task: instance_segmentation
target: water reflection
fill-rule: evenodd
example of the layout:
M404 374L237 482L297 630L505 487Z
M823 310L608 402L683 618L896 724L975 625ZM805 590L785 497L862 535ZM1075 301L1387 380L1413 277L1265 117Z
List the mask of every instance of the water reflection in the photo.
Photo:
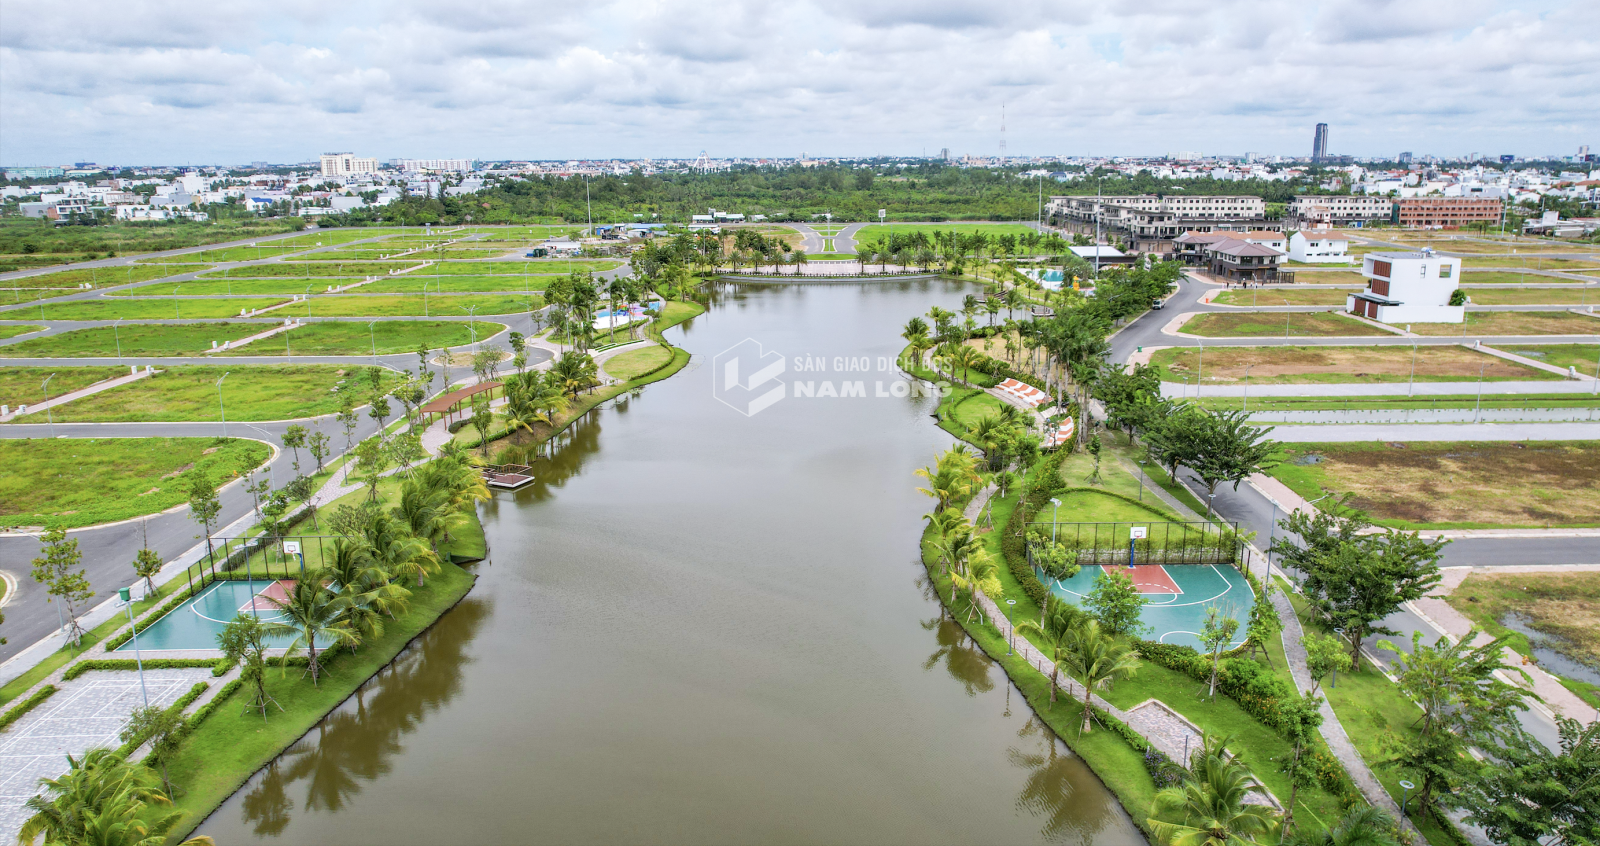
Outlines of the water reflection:
M403 737L416 729L428 715L442 707L461 691L462 668L472 660L465 651L492 608L489 600L473 597L462 602L398 656L389 666L357 690L355 696L319 723L314 731L294 744L246 787L241 803L243 821L259 836L275 836L287 830L295 803L290 795L303 786L305 793L303 811L338 811L360 792L363 785L389 772L393 757L404 750Z
M1066 842L1076 839L1085 844L1095 843L1095 835L1112 823L1117 814L1111 805L1097 799L1104 788L1095 775L1061 743L1053 731L1035 715L1030 717L1017 736L1035 740L1034 749L1012 747L1007 750L1012 765L1028 772L1025 784L1017 799L1017 807L1045 819L1041 834L1051 842Z
M994 690L994 683L989 676L993 661L968 638L966 631L956 622L942 615L919 623L923 629L934 632L939 648L923 662L923 669L928 670L942 663L950 677L963 685L968 697Z

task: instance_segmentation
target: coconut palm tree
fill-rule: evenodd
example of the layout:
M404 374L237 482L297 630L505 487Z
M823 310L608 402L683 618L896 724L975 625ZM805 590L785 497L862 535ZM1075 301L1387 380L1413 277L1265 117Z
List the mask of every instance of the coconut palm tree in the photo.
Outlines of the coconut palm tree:
M181 812L151 813L149 808L172 805L160 788L158 776L148 767L127 762L121 755L106 749L93 749L78 758L68 755L69 771L58 777L39 780L40 794L29 799L24 806L33 813L20 830L17 842L31 844L42 836L46 844L94 844L98 846L154 846L163 843L185 815ZM209 846L214 842L207 836L185 840L183 846Z
M267 598L282 615L282 620L266 622L269 634L289 636L295 638L283 656L284 661L304 647L308 653L313 684L317 685L320 669L317 654L317 645L319 638L330 647L359 639L346 620L352 597L336 593L324 586L330 578L323 570L311 570L302 575L281 601L272 597Z
M1041 620L1036 622L1030 620L1017 624L1016 631L1034 641L1051 663L1050 678L1050 704L1055 703L1059 675L1069 633L1088 616L1083 611L1056 596L1052 595L1047 597L1045 608L1041 610Z
M1289 842L1295 846L1397 846L1397 841L1393 833L1396 827L1393 819L1382 809L1371 806L1358 806L1350 809L1329 829L1312 832L1303 829L1292 837Z
M1246 765L1226 749L1232 738L1204 734L1200 748L1192 753L1188 766L1181 769L1182 783L1159 791L1152 806L1155 814L1181 817L1181 823L1152 818L1147 821L1158 842L1170 846L1236 846L1240 844L1270 842L1280 825L1277 813L1267 806L1245 804L1246 797L1264 790Z
M425 486L417 478L403 482L398 503L391 510L391 514L406 526L412 535L427 543L431 551L437 556L440 543L447 541L450 527L461 519L460 512L450 508L448 491ZM425 583L419 573L418 588Z
M1083 685L1085 698L1084 721L1079 734L1090 730L1092 700L1095 690L1109 690L1116 681L1134 674L1140 664L1138 653L1126 642L1118 639L1102 630L1098 621L1091 618L1082 621L1069 631L1062 656L1063 668Z
M991 597L1000 597L1004 591L1000 581L998 563L975 542L972 550L965 555L964 565L951 573L954 591L967 591L970 600L968 622L976 611L982 617L978 602L978 594L980 590Z
M380 512L370 516L365 529L366 540L370 547L373 560L383 578L368 591L373 594L367 601L391 618L406 602L410 592L388 582L405 578L415 578L420 588L425 574L437 572L440 566L439 558L422 539L410 532L406 524Z

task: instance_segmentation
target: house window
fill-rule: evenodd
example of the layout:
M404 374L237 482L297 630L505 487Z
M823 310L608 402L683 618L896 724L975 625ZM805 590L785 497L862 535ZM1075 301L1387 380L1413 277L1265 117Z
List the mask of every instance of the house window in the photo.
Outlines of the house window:
M1452 274L1452 265L1446 264L1441 264L1439 272L1439 278L1451 278Z

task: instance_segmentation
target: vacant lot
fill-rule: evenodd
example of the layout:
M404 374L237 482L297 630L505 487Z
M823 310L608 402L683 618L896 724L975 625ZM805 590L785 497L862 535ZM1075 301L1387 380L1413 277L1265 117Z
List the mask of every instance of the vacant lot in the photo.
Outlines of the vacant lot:
M1539 345L1498 346L1494 348L1534 359L1543 363L1565 368L1570 366L1577 368L1580 374L1595 375L1598 360L1600 360L1600 345L1592 344L1543 344Z
M1468 269L1463 272L1461 283L1466 286L1486 285L1565 284L1574 285L1581 284L1585 280L1552 276L1536 273L1513 271L1476 271ZM1469 293L1474 289L1468 286Z
M54 409L56 422L196 421L219 422L217 379L229 372L221 391L229 422L294 419L332 413L339 410L342 391L351 391L357 405L364 404L371 389L364 368L342 368L332 365L240 366L183 365L171 367L148 378L83 398ZM399 374L384 370L385 386L392 387Z
M182 297L176 298L113 298L78 300L43 304L43 319L66 320L116 320L205 319L239 316L242 311L257 311L286 302L284 298L248 298L190 299ZM28 309L27 319L34 317L35 310ZM149 294L160 293L159 289L150 289ZM164 293L171 295L170 289Z
M308 279L302 278L252 279L209 276L181 283L180 295L187 296L277 295L282 296L306 294L308 286L312 295L324 292L329 288L360 282L360 279L336 279L330 278ZM158 283L106 292L107 297L146 297L171 294L171 283Z
M428 291L436 293L500 292L505 291L521 292L525 289L534 292L541 291L553 280L566 274L521 275L475 276L453 276L434 277L426 270L402 276L382 279L363 285L355 291L363 293L390 293L421 294L425 285Z
M1492 635L1511 635L1513 647L1524 655L1532 652L1528 636L1508 628L1507 623L1523 628L1530 628L1542 635L1540 646L1547 646L1569 658L1600 672L1600 572L1530 574L1477 573L1469 576L1446 599L1454 607Z
M1588 317L1568 312L1554 311L1550 312L1468 312L1464 324L1413 324L1411 330L1415 334L1433 336L1464 335L1468 337L1496 335L1508 336L1525 335L1600 335L1600 318Z
M512 275L520 276L525 273L532 274L564 274L574 271L601 271L613 269L621 265L619 261L599 259L527 259L519 261L446 261L419 272L428 275Z
M467 317L469 308L476 307L473 314L484 316L527 312L543 304L537 293L531 299L518 295L430 295L426 297L415 295L339 295L311 298L310 315L316 317L344 316L365 317L409 316L438 316ZM301 314L306 305L302 303L292 307L296 314Z
M1177 382L1186 377L1192 382L1197 373L1203 376L1203 384L1229 384L1243 381L1247 364L1251 383L1406 383L1412 371L1413 348L1408 346L1341 346L1337 347L1211 347L1202 352L1195 348L1171 348L1155 352L1151 364L1159 368L1163 380ZM1441 346L1419 346L1415 348L1415 377L1418 382L1477 381L1482 366L1484 380L1559 380L1563 377L1455 345Z
M0 325L0 340L3 340L42 330L47 327L35 325L23 325L8 324L4 325Z
M1365 287L1368 280L1356 270L1320 270L1318 265L1302 265L1295 268L1295 284L1275 286L1261 289L1262 296L1267 297L1273 292L1281 290L1293 290L1302 285L1319 285L1332 284L1349 285L1353 287Z
M1309 306L1317 305L1344 306L1348 293L1362 289L1353 287L1348 289L1309 289L1289 288L1262 290L1230 290L1217 295L1211 302L1218 305L1241 306L1276 306L1280 305ZM1282 325L1278 329L1281 334Z
M1451 395L1313 397L1251 396L1248 400L1248 410L1252 412L1283 411L1366 410L1397 411L1448 409L1600 408L1600 398L1584 393L1536 394L1489 394L1479 397L1475 392ZM1245 407L1243 397L1203 397L1196 401L1204 407L1233 410ZM1470 390L1474 385L1463 385L1463 390Z
M472 336L466 321L378 321L370 327L364 323L344 321L314 322L280 335L254 342L235 351L239 355L282 355L286 345L295 355L367 355L375 348L378 355L414 352L423 344L434 350L446 346L461 346L471 342ZM502 324L478 321L473 324L479 341L488 338L506 329Z
M1200 314L1182 325L1178 331L1190 334L1211 337L1323 337L1388 336L1393 334L1339 313L1290 313L1260 313Z
M1525 286L1512 288L1473 288L1465 289L1471 303L1478 305L1553 305L1578 306L1600 302L1600 288L1551 288Z
M347 277L386 276L392 270L402 270L420 266L422 261L391 261L385 262L331 261L324 259L316 261L268 263L230 268L211 274L208 278L218 278L224 276L241 278L316 277Z
M46 399L60 396L104 380L131 374L130 368L118 366L51 367L0 367L0 404L16 407L23 404L34 405ZM41 388L45 378L49 378L48 395Z
M1593 268L1600 264L1600 255L1578 259L1568 259L1548 258L1536 255L1531 256L1520 254L1513 256L1475 256L1462 259L1463 268L1485 267L1510 268L1523 267L1532 270L1544 269L1557 270L1572 270L1580 268Z
M130 324L77 330L28 340L0 347L0 357L74 358L113 358L117 356L119 338L121 355L129 357L188 356L209 352L213 341L219 344L249 336L272 328L270 324L217 322L201 324Z
M1271 473L1309 500L1330 491L1355 494L1353 504L1387 525L1410 528L1545 527L1600 525L1600 441L1552 442L1487 442L1340 443L1298 444L1284 451L1288 460Z
M0 439L0 461L8 470L0 476L0 526L41 526L73 528L125 519L158 512L187 501L189 492L182 474L196 468L219 486L265 462L271 451L264 443L245 439L181 438L155 438L111 439Z
M169 264L132 264L116 267L75 269L0 281L0 287L74 288L86 283L99 287L118 285L147 281L173 275L202 271L212 267L206 264L173 263Z

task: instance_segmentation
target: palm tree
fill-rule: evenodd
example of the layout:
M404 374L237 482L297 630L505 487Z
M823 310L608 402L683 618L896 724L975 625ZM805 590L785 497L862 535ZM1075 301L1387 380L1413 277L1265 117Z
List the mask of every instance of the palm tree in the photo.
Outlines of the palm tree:
M569 393L574 400L585 389L595 385L598 370L592 358L584 353L569 352L563 354L552 366L550 373L552 377L565 393Z
M93 749L79 759L68 755L69 771L59 777L40 779L41 793L29 799L24 806L34 813L20 829L17 842L31 844L42 836L47 844L94 844L98 846L159 846L186 815L180 812L150 814L151 806L171 806L170 800L160 789L158 776L145 765L128 763L122 756L108 749ZM207 836L185 840L183 846L209 846L214 842Z
M1080 733L1090 730L1092 700L1095 690L1108 690L1117 680L1134 675L1140 664L1138 653L1127 643L1101 630L1099 622L1091 618L1082 621L1069 631L1062 657L1064 668L1083 684L1085 697L1084 720Z
M357 635L347 624L346 616L351 602L350 597L335 593L323 585L329 576L320 570L312 570L301 576L282 601L269 597L270 601L283 616L282 620L265 623L270 635L294 636L294 640L283 656L284 663L303 646L307 649L313 684L317 684L320 669L317 656L317 642L320 637L330 646L357 640Z
M1016 631L1024 636L1034 639L1046 658L1051 662L1050 679L1050 704L1055 703L1059 673L1069 633L1086 618L1085 612L1055 596L1047 596L1045 608L1041 610L1040 622L1025 621L1017 625Z
M421 538L411 533L408 526L380 512L370 517L365 530L366 539L372 551L372 557L382 578L369 591L375 594L367 600L389 616L405 604L409 592L388 582L414 576L419 587L423 584L423 575L439 571L439 558Z
M1350 809L1329 829L1313 832L1302 829L1289 842L1295 846L1396 846L1397 841L1391 832L1395 830L1394 819L1381 809L1371 806L1358 806Z
M1263 790L1247 766L1226 750L1231 738L1204 734L1202 746L1192 754L1189 765L1181 770L1182 783L1162 790L1155 796L1153 813L1181 815L1182 821L1177 823L1151 818L1147 822L1159 843L1169 846L1236 846L1240 844L1266 842L1279 828L1278 814L1267 806L1244 804L1247 797Z
M398 504L391 509L391 514L406 526L412 535L426 542L433 553L437 555L441 543L447 540L451 525L460 519L460 513L450 508L448 491L425 486L416 478L403 483ZM424 582L419 572L417 586L422 587Z

